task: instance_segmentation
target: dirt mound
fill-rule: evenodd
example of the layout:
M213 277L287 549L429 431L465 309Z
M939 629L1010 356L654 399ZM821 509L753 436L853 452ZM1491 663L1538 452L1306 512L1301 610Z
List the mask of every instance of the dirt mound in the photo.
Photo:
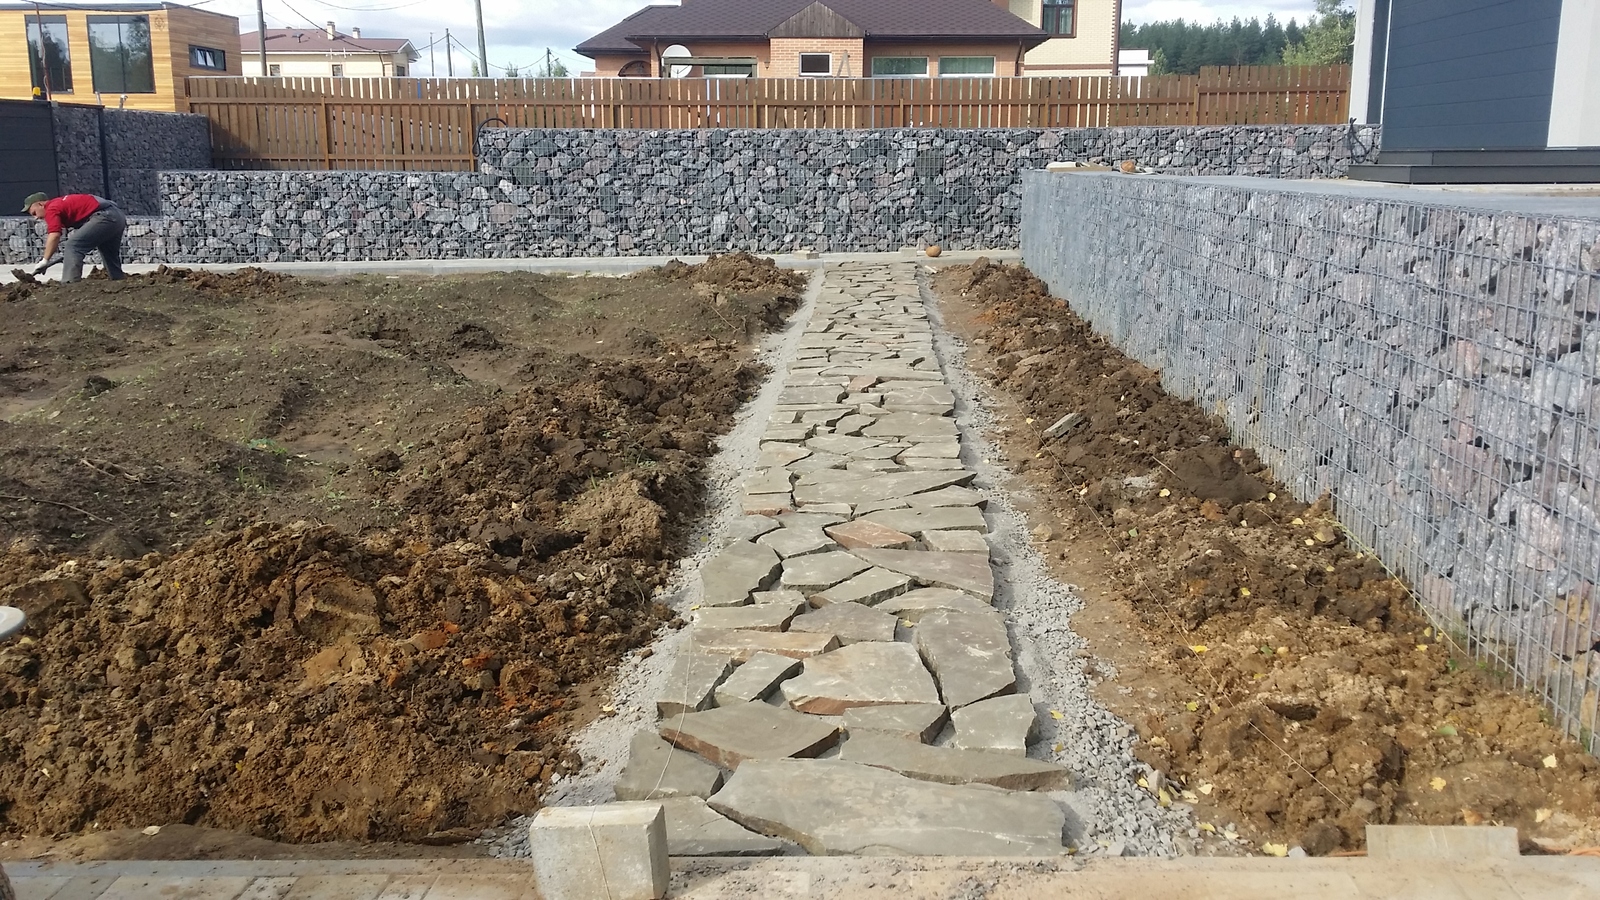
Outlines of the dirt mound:
M645 277L662 277L736 291L748 291L766 288L798 290L805 279L792 271L778 267L773 260L741 251L713 257L703 264L691 266L676 260L641 274Z
M951 326L965 330L980 350L973 359L1009 404L1007 454L1047 501L1037 515L1063 579L1085 585L1098 602L1134 612L1128 619L1148 653L1115 650L1122 636L1093 648L1138 680L1113 682L1133 692L1103 691L1105 700L1139 728L1139 756L1175 782L1174 791L1223 825L1231 821L1257 840L1299 844L1315 854L1363 844L1365 823L1504 823L1556 845L1600 836L1600 764L1548 725L1537 702L1451 648L1417 613L1406 586L1348 540L1328 499L1307 505L1274 480L1250 448L1234 445L1223 422L1164 392L1157 373L1121 355L1024 268L979 262L937 276ZM1053 439L1044 431L1071 415Z
M570 729L595 713L590 698L623 652L646 641L669 612L652 601L699 510L703 461L763 374L748 364L743 328L723 319L795 308L792 290L726 294L722 318L687 282L518 276L318 282L245 271L226 276L168 270L125 282L46 287L13 309L27 327L0 342L0 358L30 361L0 380L1 513L0 599L31 614L26 636L0 649L0 758L23 761L0 769L0 834L46 834L173 823L232 829L279 841L459 839L536 807L545 785L577 763L565 744ZM650 334L648 353L617 336Z

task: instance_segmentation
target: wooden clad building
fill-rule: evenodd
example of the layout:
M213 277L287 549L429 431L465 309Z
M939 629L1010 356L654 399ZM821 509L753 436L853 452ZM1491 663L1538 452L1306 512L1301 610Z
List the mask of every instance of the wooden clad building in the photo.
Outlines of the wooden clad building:
M78 4L54 2L43 6L10 0L0 3L0 98L24 99L33 98L160 111L188 111L184 79L191 75L242 75L238 18L172 3Z

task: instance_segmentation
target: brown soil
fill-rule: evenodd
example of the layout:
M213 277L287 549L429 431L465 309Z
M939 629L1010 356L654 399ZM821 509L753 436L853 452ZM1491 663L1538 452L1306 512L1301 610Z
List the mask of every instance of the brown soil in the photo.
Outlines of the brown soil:
M1084 586L1089 604L1073 623L1117 672L1100 690L1104 699L1139 729L1139 757L1163 773L1221 830L1230 822L1256 843L1299 844L1314 855L1363 846L1365 823L1507 824L1549 849L1595 843L1600 834L1600 763L1554 729L1535 698L1502 687L1502 679L1453 649L1419 616L1406 586L1348 540L1326 498L1310 505L1291 496L1247 447L1234 446L1224 423L1162 390L1159 374L1121 355L1024 268L980 262L943 270L935 280L951 328L971 341L970 363L998 393L1003 450L1038 501L1030 514L1059 578ZM1084 416L1083 423L1055 441L1043 437L1045 429L1070 412Z
M0 341L0 599L29 613L28 633L0 653L0 837L174 824L233 829L276 841L461 839L537 806L545 784L577 763L565 740L619 655L645 642L670 612L652 600L698 511L703 463L763 374L748 362L748 341L796 307L801 280L751 256L612 279L510 274L444 278L295 279L249 269L230 276L170 269L120 282L12 288Z

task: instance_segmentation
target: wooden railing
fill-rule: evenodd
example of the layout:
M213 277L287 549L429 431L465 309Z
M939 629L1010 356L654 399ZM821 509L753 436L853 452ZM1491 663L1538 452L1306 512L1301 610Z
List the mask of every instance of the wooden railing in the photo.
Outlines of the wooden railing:
M211 119L215 165L235 169L341 169L470 170L476 166L475 135L478 127L668 129L739 128L1031 128L1342 123L1348 107L1348 66L1211 68L1197 76L1119 77L820 79L661 79L187 78L190 109Z

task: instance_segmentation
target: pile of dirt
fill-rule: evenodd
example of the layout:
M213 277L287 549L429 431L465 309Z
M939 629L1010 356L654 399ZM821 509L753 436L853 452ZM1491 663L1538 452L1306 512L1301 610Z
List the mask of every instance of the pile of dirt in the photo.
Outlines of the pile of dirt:
M1450 647L1419 615L1406 586L1348 540L1327 497L1308 505L1275 481L1250 448L1234 445L1223 422L1164 392L1157 373L1122 355L1024 268L979 262L942 271L936 281L950 325L973 343L972 363L1000 394L1005 451L1044 503L1033 512L1059 577L1086 587L1095 620L1123 619L1133 635L1075 621L1119 673L1101 694L1140 731L1139 757L1175 783L1167 792L1263 844L1300 845L1315 855L1363 845L1365 823L1508 824L1554 848L1600 837L1600 763L1552 727L1538 702ZM1057 438L1044 432L1070 415Z
M25 322L0 343L0 397L12 413L0 423L0 492L9 496L1 519L0 600L29 612L27 635L0 649L0 757L18 762L0 768L0 834L52 834L175 823L237 830L276 841L461 839L537 806L545 785L579 764L567 747L569 731L596 713L592 699L623 652L644 643L671 612L653 600L700 509L704 460L762 378L742 334L686 284L669 278L587 279L527 276L319 282L248 271L226 275L168 270L115 283L44 286L8 311ZM738 315L796 308L798 281L789 275L780 285L724 297ZM113 388L76 389L99 376Z

